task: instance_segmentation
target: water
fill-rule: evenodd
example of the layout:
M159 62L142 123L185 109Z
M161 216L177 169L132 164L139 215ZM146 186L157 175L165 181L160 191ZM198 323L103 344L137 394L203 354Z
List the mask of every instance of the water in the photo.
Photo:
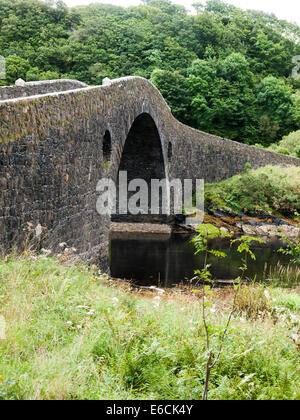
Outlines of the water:
M192 237L181 234L164 235L142 234L130 234L125 233L112 234L110 244L110 261L111 275L116 278L122 278L131 280L140 285L160 285L166 287L171 287L179 283L187 283L193 276L195 270L203 267L203 254L194 255L194 245L190 242ZM266 245L258 245L254 250L256 257L255 262L249 258L246 276L260 280L264 279L264 271L268 273L270 268L279 263L285 266L289 264L289 258L276 252L282 245L278 240ZM229 241L219 240L213 242L213 248L226 252L228 257L223 259L210 256L207 263L211 264L210 270L214 279L223 280L233 280L239 275L239 268L241 264L241 255L237 252L236 247L230 247Z

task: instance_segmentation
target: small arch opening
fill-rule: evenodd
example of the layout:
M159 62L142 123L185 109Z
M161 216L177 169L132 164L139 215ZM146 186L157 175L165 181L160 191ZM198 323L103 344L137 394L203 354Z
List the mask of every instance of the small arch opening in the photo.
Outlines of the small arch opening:
M170 164L172 157L173 152L172 154L172 144L170 141L168 144L168 160Z
M111 136L109 131L107 129L103 137L103 156L105 165L107 165L110 163L112 146L111 141Z

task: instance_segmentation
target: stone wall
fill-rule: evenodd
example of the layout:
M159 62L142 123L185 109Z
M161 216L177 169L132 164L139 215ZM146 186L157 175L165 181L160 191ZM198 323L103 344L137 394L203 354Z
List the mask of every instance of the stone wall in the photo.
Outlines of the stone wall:
M24 244L28 222L45 227L41 247L59 249L59 243L64 242L76 248L82 257L89 258L99 255L105 261L110 220L96 212L96 186L99 179L108 176L116 181L126 139L135 120L142 114L147 114L155 122L162 150L161 157L167 178L204 178L205 182L219 181L242 171L248 161L254 168L267 165L300 165L300 160L220 138L190 128L175 120L159 91L147 80L136 76L115 80L104 86L83 88L66 92L56 92L28 98L22 98L0 101L0 231L2 247L15 244ZM108 163L103 156L103 137L108 131L111 139L111 154ZM144 140L151 141L150 130ZM138 137L143 141L142 131ZM172 157L168 153L172 148Z
M24 86L0 86L0 100L4 100L16 98L33 96L55 92L64 91L83 88L88 86L80 81L65 79L61 80L56 80L33 82L26 82Z

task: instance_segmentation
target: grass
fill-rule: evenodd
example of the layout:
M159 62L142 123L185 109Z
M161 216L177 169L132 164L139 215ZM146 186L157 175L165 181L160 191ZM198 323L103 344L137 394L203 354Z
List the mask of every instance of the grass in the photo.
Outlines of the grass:
M0 399L201 399L204 381L206 357L205 350L205 339L198 297L180 290L156 294L133 292L129 285L122 285L87 267L78 265L65 265L52 258L42 256L12 257L0 260L0 315L6 320L6 339L0 340ZM299 329L300 296L297 292L278 288L269 288L263 290L264 302L256 316L247 316L247 306L253 304L246 299L234 318L219 362L213 371L209 391L209 399L300 399L300 382L297 367L299 360L299 352L293 340ZM208 320L210 330L217 336L228 314L232 293L231 288L224 288L210 297L211 305Z
M218 183L205 185L205 201L207 207L218 209L229 212L251 214L266 214L286 216L293 216L295 212L300 212L300 167L293 167L285 168L278 166L268 166L254 170L249 169L238 175Z

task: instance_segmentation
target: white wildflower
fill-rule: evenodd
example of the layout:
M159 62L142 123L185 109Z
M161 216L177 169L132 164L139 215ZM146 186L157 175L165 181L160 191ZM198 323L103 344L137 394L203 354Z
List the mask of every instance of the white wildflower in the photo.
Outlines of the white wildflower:
M95 311L96 310L91 309L93 310L91 310L86 314L89 315L93 315Z

